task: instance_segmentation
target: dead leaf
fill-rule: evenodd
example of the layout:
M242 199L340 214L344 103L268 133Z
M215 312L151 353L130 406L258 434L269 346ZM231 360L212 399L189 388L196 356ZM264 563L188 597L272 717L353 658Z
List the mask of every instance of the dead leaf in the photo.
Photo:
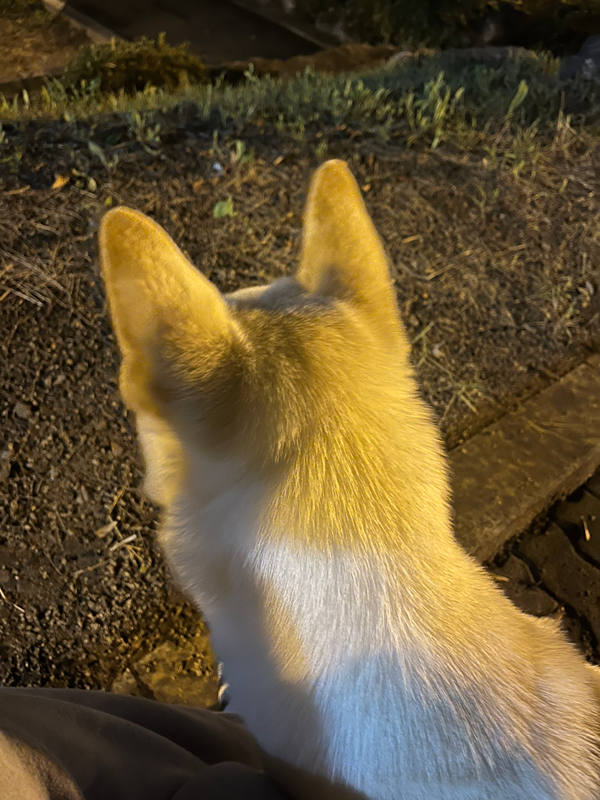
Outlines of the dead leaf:
M57 175L57 176L51 188L54 189L60 189L66 185L69 181L71 177L64 175Z
M95 535L100 538L104 538L108 534L112 532L117 526L117 521L112 520L107 524L103 526L95 531Z

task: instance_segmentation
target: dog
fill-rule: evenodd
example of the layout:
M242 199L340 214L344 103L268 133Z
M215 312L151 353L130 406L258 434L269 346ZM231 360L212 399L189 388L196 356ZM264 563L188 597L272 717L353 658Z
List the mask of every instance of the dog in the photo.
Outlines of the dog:
M446 460L431 413L419 396L386 255L350 170L341 160L324 162L312 178L305 213L300 263L295 276L224 295L189 262L161 227L137 211L122 207L107 212L100 226L100 252L111 317L122 356L120 387L125 402L134 412L146 464L146 494L164 509L160 540L177 580L206 616L216 654L224 664L232 712L240 715L272 761L350 793L373 800L587 800L600 799L600 671L585 662L554 623L520 613L453 537Z

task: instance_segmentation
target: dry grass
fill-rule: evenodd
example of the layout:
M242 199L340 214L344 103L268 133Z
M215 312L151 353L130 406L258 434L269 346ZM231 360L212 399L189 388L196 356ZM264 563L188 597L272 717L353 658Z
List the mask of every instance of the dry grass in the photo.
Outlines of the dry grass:
M163 117L151 145L144 126L108 118L93 129L56 123L31 130L20 159L19 181L31 184L3 194L0 233L5 243L0 281L0 298L7 291L35 306L76 305L73 295L81 280L81 263L90 262L95 226L107 204L122 203L138 207L160 220L202 269L225 291L273 279L292 270L300 241L301 190L317 160L338 155L347 159L359 178L369 207L395 266L399 302L413 345L414 358L425 394L438 413L449 444L491 420L518 398L538 388L546 376L564 372L600 335L600 288L596 266L600 259L597 170L600 154L598 140L587 131L573 129L563 117L552 138L506 125L495 133L471 131L469 150L450 137L433 149L415 145L409 148L337 127L296 137L272 133L266 141L260 128L250 127L235 134L190 133L194 126L176 112ZM215 213L226 201L234 216ZM65 183L55 190L57 176ZM32 173L32 164L44 166Z

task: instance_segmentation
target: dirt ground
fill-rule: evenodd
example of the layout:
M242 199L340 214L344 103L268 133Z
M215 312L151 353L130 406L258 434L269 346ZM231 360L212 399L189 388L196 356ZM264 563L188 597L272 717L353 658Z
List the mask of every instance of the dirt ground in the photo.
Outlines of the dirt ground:
M424 395L435 410L449 446L502 413L503 409L577 363L600 341L598 151L593 147L545 154L544 168L526 176L493 166L488 159L442 147L435 151L403 149L337 130L295 140L251 128L213 140L213 125L195 123L193 109L182 107L172 113L177 121L153 148L118 119L105 118L92 132L83 124L30 124L24 135L7 125L0 189L0 565L0 682L5 684L107 687L136 654L164 642L193 637L200 620L171 584L154 543L157 511L140 495L141 467L130 421L116 391L117 356L96 264L96 230L104 209L121 202L140 209L161 222L202 271L224 291L267 281L291 270L298 254L302 205L309 176L322 155L346 157L351 162L394 265L399 302L413 345L415 366ZM233 216L214 218L215 203L230 198Z
M80 47L90 41L85 31L72 25L64 16L53 16L44 11L40 1L39 5L22 3L22 9L16 4L8 3L6 7L0 6L0 85L9 84L22 79L62 70L77 54Z

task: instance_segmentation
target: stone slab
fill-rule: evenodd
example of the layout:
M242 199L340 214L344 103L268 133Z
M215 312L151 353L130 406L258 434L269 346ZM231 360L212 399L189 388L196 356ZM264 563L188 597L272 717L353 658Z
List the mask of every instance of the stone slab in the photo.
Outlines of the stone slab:
M555 598L560 598L561 603L573 610L578 618L587 620L596 640L600 642L600 583L598 579L598 569L579 554L559 526L552 522L543 534L526 534L519 546L518 553L534 564L540 573L540 580L547 591Z
M490 560L510 538L524 531L537 516L547 510L554 501L567 495L585 482L600 465L600 355L594 355L559 381L525 402L518 411L507 415L451 452L448 456L452 473L456 537L466 550L483 562Z

